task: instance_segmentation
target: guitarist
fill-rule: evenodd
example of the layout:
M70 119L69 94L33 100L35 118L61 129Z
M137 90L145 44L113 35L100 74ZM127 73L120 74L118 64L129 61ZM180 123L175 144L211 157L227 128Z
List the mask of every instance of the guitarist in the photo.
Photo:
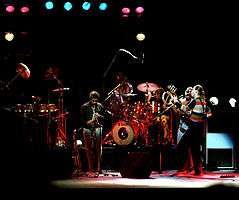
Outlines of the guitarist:
M100 172L101 153L102 147L101 148L102 142L102 134L103 122L105 114L105 110L103 106L99 101L100 97L99 93L96 91L91 91L89 95L89 101L85 103L81 106L80 117L83 130L83 135L86 151L87 160L88 164L88 177L98 177Z
M187 105L183 105L181 106L181 110L186 113L190 113L189 120L188 119L189 125L188 129L184 136L184 144L188 146L191 150L193 163L195 172L194 171L194 175L201 175L203 174L202 167L202 149L205 138L205 127L207 118L211 116L211 111L209 107L207 105L205 96L205 92L202 86L200 85L195 85L192 89L191 94L193 99ZM179 155L180 159L182 163L179 167L179 172L182 168L183 164L185 161L185 159L183 155Z

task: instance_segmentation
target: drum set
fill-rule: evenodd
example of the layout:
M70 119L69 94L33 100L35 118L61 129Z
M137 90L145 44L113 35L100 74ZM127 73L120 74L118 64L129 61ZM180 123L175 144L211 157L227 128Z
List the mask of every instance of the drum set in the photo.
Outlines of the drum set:
M22 116L27 119L33 119L37 122L42 121L40 122L44 121L44 144L45 144L51 147L55 147L56 146L61 147L66 146L67 141L66 130L66 119L68 112L65 112L63 105L64 105L63 98L65 92L69 90L69 88L57 88L50 91L58 96L57 101L56 103L44 103L42 102L42 98L38 96L32 96L32 101L31 103L21 104L16 104L14 107L14 112ZM55 133L52 133L53 128Z
M158 122L158 116L162 110L161 97L164 90L158 85L154 83L142 83L137 86L137 90L144 95L130 93L128 94L121 94L119 98L119 96L115 97L114 92L118 87L114 88L109 94L105 101L106 107L112 114L112 128L106 135L103 141L104 144L110 144L115 143L118 145L128 145L132 144L137 145L146 145L149 143L148 138L148 128ZM121 102L117 100L121 98Z

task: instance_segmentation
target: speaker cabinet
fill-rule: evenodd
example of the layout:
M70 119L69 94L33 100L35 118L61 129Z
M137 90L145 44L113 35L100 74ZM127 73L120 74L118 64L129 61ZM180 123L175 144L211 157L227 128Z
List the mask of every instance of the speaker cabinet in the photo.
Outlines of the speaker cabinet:
M152 158L149 152L129 152L124 161L120 169L120 173L123 178L139 178L137 179L149 178L150 175L152 171Z
M226 168L224 169L230 168L234 168L234 147L233 140L231 135L227 133L207 133L206 148L206 165L207 169L220 169Z

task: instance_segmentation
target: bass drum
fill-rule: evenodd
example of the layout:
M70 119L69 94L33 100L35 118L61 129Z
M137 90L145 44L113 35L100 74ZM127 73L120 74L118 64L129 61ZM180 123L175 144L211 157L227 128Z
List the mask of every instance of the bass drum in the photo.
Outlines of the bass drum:
M112 132L114 142L119 145L127 145L131 144L134 139L134 131L130 124L124 121L117 121L113 127Z

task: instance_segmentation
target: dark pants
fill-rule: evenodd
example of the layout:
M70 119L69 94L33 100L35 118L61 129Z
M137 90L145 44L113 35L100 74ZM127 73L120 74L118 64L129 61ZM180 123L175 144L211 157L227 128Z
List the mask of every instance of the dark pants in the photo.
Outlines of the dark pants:
M195 173L201 173L202 171L202 165L203 147L205 136L204 138L205 132L205 128L204 123L199 123L191 122L188 130L182 138L178 145L178 152L179 166L179 170L182 170L184 167L189 158L188 159L189 153L188 155L189 148L191 151L192 157Z

